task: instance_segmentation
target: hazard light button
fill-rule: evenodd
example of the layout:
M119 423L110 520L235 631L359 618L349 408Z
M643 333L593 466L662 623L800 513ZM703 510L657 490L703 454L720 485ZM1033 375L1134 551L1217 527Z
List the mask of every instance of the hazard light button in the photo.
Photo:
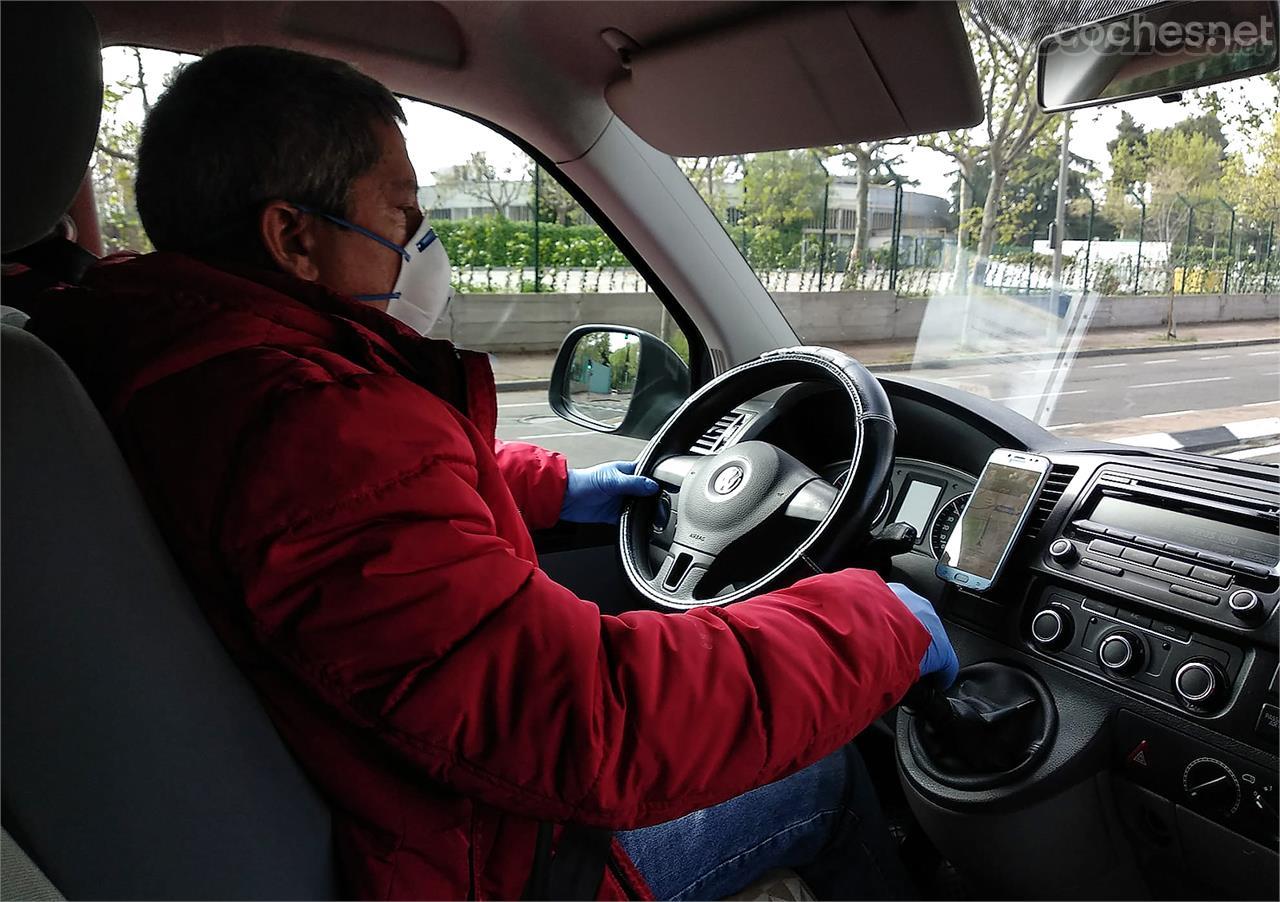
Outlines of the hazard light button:
M1126 762L1130 767L1143 768L1150 768L1148 745L1148 741L1144 738L1132 749L1126 757Z

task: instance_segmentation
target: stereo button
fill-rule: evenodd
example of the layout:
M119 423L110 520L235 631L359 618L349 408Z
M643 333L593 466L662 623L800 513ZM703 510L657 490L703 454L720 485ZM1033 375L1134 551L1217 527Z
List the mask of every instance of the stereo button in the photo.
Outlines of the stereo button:
M1220 567L1230 567L1232 563L1231 559L1219 554L1205 551L1197 551L1196 555L1198 559Z
M1120 557L1147 566L1155 565L1157 560L1157 555L1150 552L1135 548L1124 548Z
M1236 559L1232 561L1232 568L1248 575L1264 578L1271 574L1271 570L1265 566L1252 562Z
M1088 551L1114 556L1120 556L1123 550L1122 546L1113 542L1102 540L1093 540L1088 547Z
M1169 591L1173 594L1192 599L1208 604L1217 605L1221 599L1217 596L1175 584L1170 586Z
M1152 626L1153 630L1163 635L1183 641L1189 640L1191 636L1190 631L1174 625L1153 621Z
M1229 575L1201 567L1192 567L1190 574L1192 578L1224 588L1229 585L1230 581Z
M1157 558L1156 567L1167 572L1185 576L1190 574L1192 569L1192 565L1176 559L1161 556Z
M1163 550L1166 543L1146 536L1139 535L1134 537L1134 542L1141 546L1157 550Z
M1123 575L1124 571L1120 568L1104 562L1088 559L1086 558L1081 560L1082 566L1096 570L1115 576Z

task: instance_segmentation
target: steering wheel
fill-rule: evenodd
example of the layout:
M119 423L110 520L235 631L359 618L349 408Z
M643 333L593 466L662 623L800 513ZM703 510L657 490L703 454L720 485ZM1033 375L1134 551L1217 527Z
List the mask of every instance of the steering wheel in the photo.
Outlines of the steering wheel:
M829 348L804 346L773 350L717 376L687 399L656 433L639 456L635 473L655 479L663 489L656 498L636 499L623 507L619 528L623 568L638 593L661 606L678 609L728 604L759 593L799 563L814 573L822 572L820 564L850 543L864 541L873 522L878 500L891 471L896 430L887 396L874 376L853 358ZM850 400L854 447L848 470L832 484L783 449L762 440L741 441L709 455L688 453L707 428L740 404L773 389L798 383L833 386ZM744 584L735 582L714 595L699 589L706 574L731 545L777 520L777 515L814 525L807 538L786 551L782 561ZM807 428L829 429L830 423L812 422Z

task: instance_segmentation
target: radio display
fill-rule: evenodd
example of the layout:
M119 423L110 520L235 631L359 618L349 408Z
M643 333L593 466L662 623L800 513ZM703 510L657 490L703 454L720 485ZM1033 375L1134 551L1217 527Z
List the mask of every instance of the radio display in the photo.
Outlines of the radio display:
M1209 518L1179 510L1170 510L1104 494L1097 502L1090 517L1095 522L1182 545L1272 567L1280 560L1280 537L1276 533L1258 530L1227 521Z

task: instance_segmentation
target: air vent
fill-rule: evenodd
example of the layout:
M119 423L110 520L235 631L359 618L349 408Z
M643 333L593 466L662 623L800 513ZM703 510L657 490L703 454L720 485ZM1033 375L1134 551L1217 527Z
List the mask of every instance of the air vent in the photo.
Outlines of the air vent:
M694 444L692 449L693 453L708 455L713 454L730 444L749 419L749 414L737 410L721 418L700 437Z
M1034 539L1039 533L1078 470L1077 466L1053 465L1040 492L1035 506L1028 520L1024 535L1026 539Z

